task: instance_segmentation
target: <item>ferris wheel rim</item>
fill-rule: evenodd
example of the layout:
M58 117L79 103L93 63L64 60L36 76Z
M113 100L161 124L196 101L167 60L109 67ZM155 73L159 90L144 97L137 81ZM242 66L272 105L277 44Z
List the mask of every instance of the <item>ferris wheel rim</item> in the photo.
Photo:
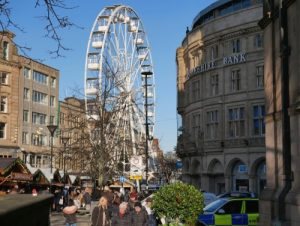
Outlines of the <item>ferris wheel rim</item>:
M85 106L87 111L88 98L87 97L87 84L86 80L90 78L88 75L88 57L91 52L90 50L91 48L92 37L96 27L98 18L102 16L107 8L106 6L105 8L101 10L99 14L97 16L94 22L90 33L86 52L85 71L85 82L84 86L85 92ZM143 23L138 15L135 11L135 10L128 6L122 5L120 5L115 7L110 15L108 15L108 22L107 26L110 28L112 26L113 20L115 16L120 10L125 9L129 10L135 14L138 21L140 22L141 26L141 30L146 34ZM156 124L155 123L155 104L156 106L155 99L155 77L153 69L154 68L151 53L151 49L149 41L147 36L145 34L145 40L146 40L149 58L150 65L152 69L153 73L153 80L152 78L153 84L152 83L153 92L153 98L152 96L153 104L154 106L152 111L153 113L153 124ZM103 60L103 56L105 49L106 48L101 48L100 54L100 61L99 63L101 66L98 72L98 80L102 79L101 74L102 74L103 66L102 68ZM104 42L103 46L107 46L105 45L108 40L108 35L109 29L107 29L104 34L103 42ZM138 72L142 69L140 67L137 71L136 76L138 76ZM154 132L154 125L153 126L153 134ZM138 66L141 67L141 65ZM133 82L132 85L134 85Z

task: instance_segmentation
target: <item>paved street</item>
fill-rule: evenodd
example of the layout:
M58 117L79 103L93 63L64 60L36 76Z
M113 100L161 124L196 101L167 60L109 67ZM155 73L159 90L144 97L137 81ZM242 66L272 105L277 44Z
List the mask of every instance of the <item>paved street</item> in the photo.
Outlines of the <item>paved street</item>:
M64 226L65 224L65 219L63 215L63 213L59 213L53 212L55 213L51 213L50 218L51 226ZM90 220L90 216L86 214L84 215L77 215L77 226L90 226L91 224Z

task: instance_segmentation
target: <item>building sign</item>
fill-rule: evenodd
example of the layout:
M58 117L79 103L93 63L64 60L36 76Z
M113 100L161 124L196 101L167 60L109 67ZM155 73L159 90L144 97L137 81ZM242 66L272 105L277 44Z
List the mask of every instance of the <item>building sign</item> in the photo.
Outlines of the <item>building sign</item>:
M241 53L239 54L226 57L223 58L223 65L228 65L242 63L246 62L246 60L245 53Z
M205 72L215 68L216 64L216 61L210 61L212 62L208 62L198 66L189 71L188 76L189 77L194 76L192 75L197 74Z
M15 173L11 173L11 179L16 180L27 181L31 181L33 180L33 176L31 174Z
M217 64L215 60L208 62L200 65L190 70L187 75L187 79L188 79L194 75L202 73L216 68ZM228 56L223 57L223 65L221 66L232 65L246 62L246 53L239 53L239 54Z
M134 176L130 175L130 179L133 180L142 180L142 176Z
M248 171L248 169L246 165L242 164L243 165L239 165L238 168L238 173L247 173Z
M144 169L145 169L145 165L143 164L143 160L142 156L135 155L131 157L130 162L130 176L141 176Z

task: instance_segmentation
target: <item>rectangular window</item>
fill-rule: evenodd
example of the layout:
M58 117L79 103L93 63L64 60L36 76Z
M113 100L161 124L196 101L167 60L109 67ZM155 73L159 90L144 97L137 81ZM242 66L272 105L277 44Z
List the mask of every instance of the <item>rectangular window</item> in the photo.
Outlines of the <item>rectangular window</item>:
M56 86L56 78L52 77L51 78L51 87L55 88Z
M43 84L47 85L48 76L42 73L37 71L33 71L33 80L41 84Z
M249 214L255 214L259 213L259 204L257 200L246 200L246 208L245 212Z
M257 48L262 48L263 46L263 35L261 34L256 34L254 37L254 47Z
M34 124L38 124L45 125L46 123L46 114L39 113L33 112L32 115L32 123Z
M200 119L200 114L194 114L192 117L192 124L194 141L197 143L197 142L199 139L201 134L200 127L200 123L201 117Z
M254 135L263 136L265 135L265 122L264 124L265 109L264 105L256 105L258 106L253 106L253 133Z
M8 60L9 56L9 43L7 41L3 41L3 58L4 60Z
M210 92L211 96L219 95L218 94L218 75L211 75L210 80Z
M212 139L217 138L218 124L218 111L216 110L212 111L207 112L207 137L208 139Z
M7 112L7 97L5 96L1 96L0 99L0 112Z
M24 92L23 96L24 100L29 100L30 98L30 90L28 88L24 88Z
M46 146L47 144L47 136L42 134L35 133L34 135L34 132L31 136L31 144L37 146Z
M6 128L5 123L1 122L0 122L0 139L4 139L5 137L5 126Z
M198 91L199 81L196 81L192 83L192 101L197 101L198 99L198 95L197 97Z
M38 103L43 104L47 104L48 102L47 98L47 94L36 91L33 90L32 95L32 101Z
M264 86L264 66L257 66L256 69L256 80L257 88L263 88Z
M23 70L23 74L25 78L30 79L30 68L24 67Z
M229 137L240 137L245 136L245 121L244 108L242 107L238 108L235 108L229 109L228 114L228 126L229 132L228 130Z
M235 70L231 72L231 91L237 91L241 90L241 85L240 74L240 70Z
M5 72L0 72L0 84L8 84L8 74Z
M65 122L65 114L61 112L60 115L60 123L63 125ZM90 113L88 109L87 115L88 114L91 115L91 111ZM89 104L88 106L90 106Z
M56 116L50 116L49 121L50 125L54 125L55 117Z
M212 46L211 49L211 60L217 59L218 57L218 45L214 45L216 46Z
M231 43L232 45L232 53L239 53L240 51L240 40L238 39L234 40L233 39Z
M50 96L50 106L53 107L55 106L55 97L54 96Z
M22 135L22 144L29 144L29 136L28 132L23 132Z
M29 114L28 110L24 110L23 113L23 122L29 122Z

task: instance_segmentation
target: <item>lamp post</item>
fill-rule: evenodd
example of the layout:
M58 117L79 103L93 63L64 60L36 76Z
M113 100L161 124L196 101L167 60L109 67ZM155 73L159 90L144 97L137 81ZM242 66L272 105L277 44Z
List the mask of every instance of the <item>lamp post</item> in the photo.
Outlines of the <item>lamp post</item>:
M48 125L47 127L50 133L51 137L51 144L50 142L51 147L50 162L50 171L52 175L52 166L53 150L53 141L54 133L56 130L58 126L56 125Z
M61 137L61 140L64 146L64 155L66 152L66 146L69 140L69 137ZM65 166L65 157L63 154L63 166L64 180L64 186L65 188L65 183L66 177L65 173L66 175Z
M146 138L145 147L145 152L146 164L145 168L146 174L146 190L148 190L148 170L149 172L148 165L148 157L149 159L148 153L148 149L149 131L148 114L148 75L149 77L153 75L153 71L152 73L149 69L148 71L143 71L141 74L144 76L145 80L145 115Z

